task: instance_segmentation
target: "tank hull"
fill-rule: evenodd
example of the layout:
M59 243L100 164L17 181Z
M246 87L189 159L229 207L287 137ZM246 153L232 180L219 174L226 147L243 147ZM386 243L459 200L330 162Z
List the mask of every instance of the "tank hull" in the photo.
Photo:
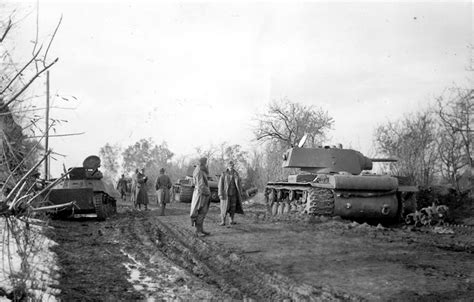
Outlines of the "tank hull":
M272 214L276 215L294 212L315 215L339 216L348 219L386 222L396 220L401 211L401 204L397 192L398 183L396 178L385 176L335 175L320 174L302 177L314 180L309 182L298 182L298 177L289 177L289 182L272 182L267 184L265 192L268 207Z
M68 179L58 185L50 190L48 199L52 204L57 205L73 202L73 205L54 214L54 216L78 218L83 217L95 217L99 220L104 220L116 212L116 200L108 194L102 181L98 179L76 179L72 180Z
M372 196L363 197L363 196L339 197L342 196L340 192L336 192L336 196L334 206L334 216L341 216L342 218L358 220L395 220L399 211L399 206L396 194L393 193L384 195Z

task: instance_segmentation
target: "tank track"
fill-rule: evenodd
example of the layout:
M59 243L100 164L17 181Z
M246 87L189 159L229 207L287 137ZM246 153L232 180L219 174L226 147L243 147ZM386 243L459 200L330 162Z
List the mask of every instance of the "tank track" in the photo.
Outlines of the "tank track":
M296 213L314 215L333 215L334 211L334 194L333 190L324 188L308 187L310 188L290 190L286 189L270 188L266 189L266 195L268 211L274 216L291 213Z
M107 212L105 207L106 207L103 202L103 197L102 193L95 193L93 197L94 199L94 205L95 211L97 215L97 219L101 221L105 220L107 217Z
M116 203L115 199L104 193L94 193L94 206L97 217L98 220L102 221L114 214L117 213Z
M304 213L312 215L333 215L334 211L334 193L331 189L321 188L317 188L313 187L306 191L307 195L307 199L304 211Z

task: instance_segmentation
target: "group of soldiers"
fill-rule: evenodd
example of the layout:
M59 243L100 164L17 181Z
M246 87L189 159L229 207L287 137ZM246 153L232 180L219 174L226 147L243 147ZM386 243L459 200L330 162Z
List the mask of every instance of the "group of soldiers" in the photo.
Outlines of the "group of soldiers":
M227 223L227 216L229 216L231 225L235 223L235 214L243 214L242 201L242 188L241 179L238 172L235 169L234 161L229 161L226 170L221 174L218 184L218 193L220 201L220 212L221 220L220 225L224 227ZM207 158L200 158L193 172L193 179L194 189L192 197L190 213L191 223L195 228L195 232L196 236L208 236L210 233L204 230L203 223L209 209L211 192L208 185L209 174ZM137 170L132 178L131 191L131 201L139 210L143 204L145 210L148 210L148 197L146 189L146 185L148 178L145 174L144 168ZM164 216L166 204L170 202L170 190L172 186L171 180L165 173L165 169L161 168L155 184L155 188L157 192L157 200L160 207L160 216ZM124 199L127 189L127 183L123 174L118 183L117 188L121 194L121 198Z
M148 210L148 193L146 187L149 178L145 174L145 168L140 169L136 169L132 179L130 190L130 200L139 211L143 205L145 210ZM161 206L160 216L165 214L165 206L170 200L170 189L172 185L170 178L165 173L165 169L161 167L160 174L156 181L155 188L157 192L157 201ZM129 190L128 183L123 173L117 184L117 189L119 190L122 200L126 200L126 195Z

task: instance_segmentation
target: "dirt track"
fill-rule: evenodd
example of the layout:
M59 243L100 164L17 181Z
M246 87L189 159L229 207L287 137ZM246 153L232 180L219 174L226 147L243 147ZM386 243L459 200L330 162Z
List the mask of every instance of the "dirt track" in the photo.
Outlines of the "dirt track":
M55 250L59 257L62 276L60 280L61 300L135 300L139 299L158 300L168 299L189 300L248 300L265 301L286 300L424 300L470 300L474 293L474 242L472 229L455 229L455 234L435 234L428 230L415 230L368 226L335 219L301 217L299 223L287 217L276 219L266 217L265 206L258 204L246 205L246 216L238 216L238 224L231 227L218 226L218 204L212 204L205 226L212 234L203 238L195 238L187 216L189 204L172 203L166 217L159 217L154 204L150 212L135 212L126 204L119 205L119 214L105 222L85 221L53 221L56 231L52 235L59 244Z

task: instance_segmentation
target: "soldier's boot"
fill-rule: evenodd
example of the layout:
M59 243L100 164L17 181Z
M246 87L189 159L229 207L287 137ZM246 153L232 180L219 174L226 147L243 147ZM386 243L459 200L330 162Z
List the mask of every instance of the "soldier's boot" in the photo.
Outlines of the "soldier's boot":
M232 212L230 215L230 224L232 225L236 224L235 220L234 219L234 215Z
M210 233L205 231L204 232L203 225L203 220L201 220L197 225L197 235L200 236L206 236L210 235Z
M161 204L161 210L159 215L161 216L165 216L165 204L163 204L165 203Z
M225 226L226 222L226 214L222 215L221 216L221 223L218 225L222 226Z
M199 228L196 222L195 225L194 225L196 229L195 232L195 236L197 237L202 236L199 230Z
M192 219L192 224L195 228L195 236L197 237L202 236L202 235L200 231L201 230L200 223L200 219L199 217L195 217L193 218Z

